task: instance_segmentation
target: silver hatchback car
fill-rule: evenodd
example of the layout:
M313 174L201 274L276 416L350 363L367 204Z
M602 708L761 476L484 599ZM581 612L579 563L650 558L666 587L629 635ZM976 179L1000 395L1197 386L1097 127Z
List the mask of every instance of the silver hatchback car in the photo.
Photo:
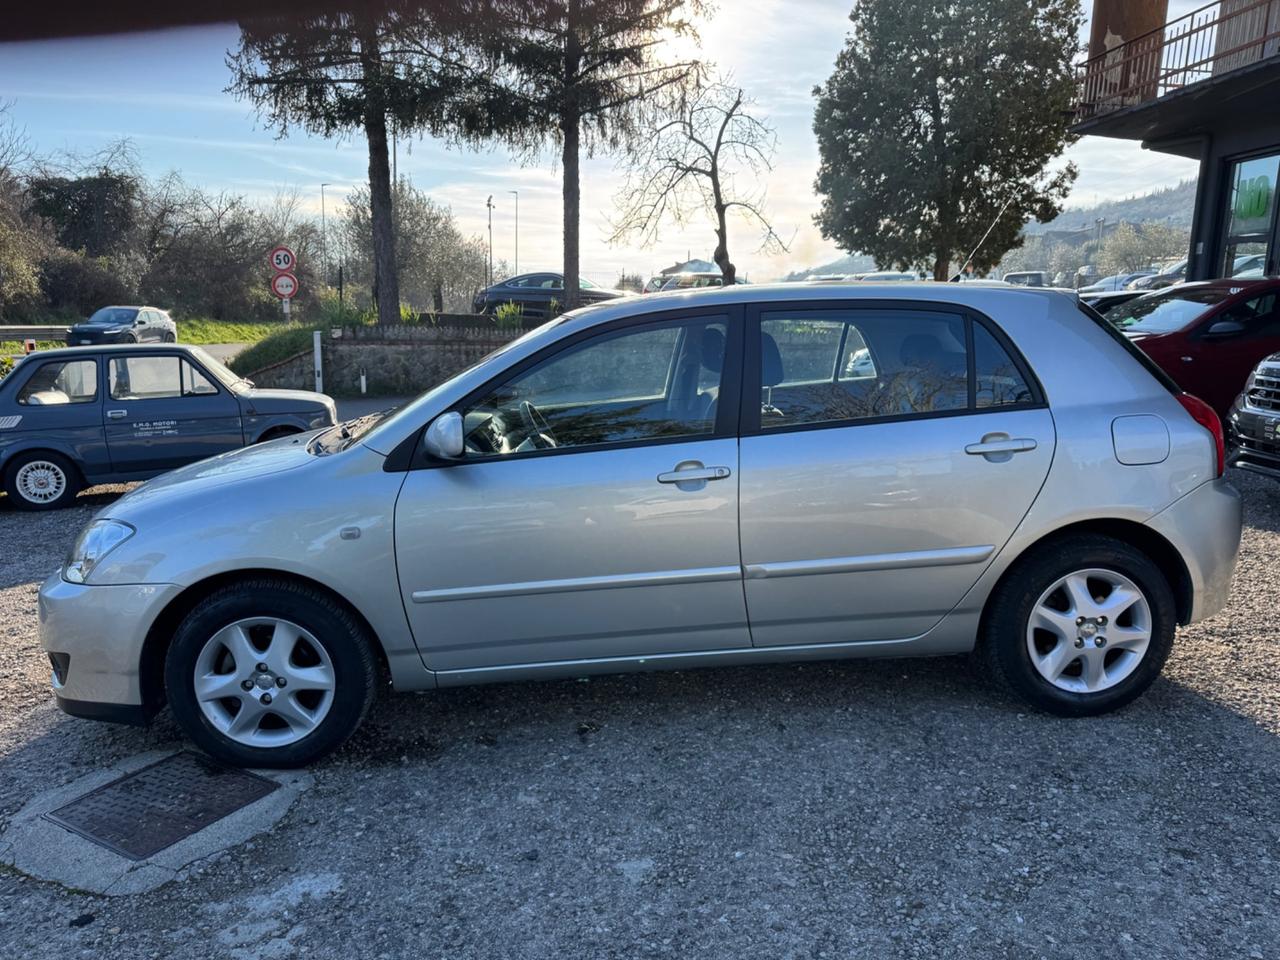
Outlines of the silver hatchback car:
M1036 707L1066 715L1098 714L1128 703L1153 682L1170 652L1175 630L1224 606L1242 529L1240 497L1223 478L1222 426L1205 404L1183 393L1099 316L1063 292L926 283L755 286L618 301L569 314L530 333L395 412L219 456L151 481L102 510L40 593L41 634L62 709L81 716L142 722L166 703L201 748L229 763L268 767L304 764L338 746L362 721L384 674L400 690L633 670L847 657L969 653L993 679Z

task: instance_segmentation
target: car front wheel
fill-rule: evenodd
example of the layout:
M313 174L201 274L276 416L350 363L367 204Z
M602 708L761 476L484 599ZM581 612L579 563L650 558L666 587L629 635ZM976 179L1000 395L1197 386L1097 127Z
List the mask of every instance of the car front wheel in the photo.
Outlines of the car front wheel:
M363 624L342 604L321 591L288 580L256 579L223 587L198 604L183 621L174 637L165 661L165 688L175 718L195 744L217 759L239 766L282 768L303 766L335 749L352 734L364 718L373 702L377 672L372 640Z
M1173 593L1162 571L1145 553L1126 542L1106 536L1088 534L1058 540L1017 561L990 599L976 654L981 669L999 685L1008 688L1035 707L1064 716L1084 716L1105 713L1133 701L1156 680L1171 650L1177 618Z

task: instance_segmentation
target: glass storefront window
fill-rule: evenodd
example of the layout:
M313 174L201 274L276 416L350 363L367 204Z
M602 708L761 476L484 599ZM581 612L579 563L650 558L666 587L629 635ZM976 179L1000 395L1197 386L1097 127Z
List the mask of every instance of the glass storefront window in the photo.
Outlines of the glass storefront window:
M1275 216L1277 179L1280 174L1280 154L1234 162L1230 171L1225 249L1220 276L1258 277L1265 276L1269 249L1272 242Z

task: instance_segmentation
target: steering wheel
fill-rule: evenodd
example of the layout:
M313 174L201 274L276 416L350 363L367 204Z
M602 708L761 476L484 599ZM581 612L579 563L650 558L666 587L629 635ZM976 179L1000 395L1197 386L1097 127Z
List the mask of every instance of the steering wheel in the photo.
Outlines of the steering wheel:
M556 447L557 443L554 436L544 415L528 400L522 400L519 405L519 411L525 426L529 431L529 438L535 447L543 449Z

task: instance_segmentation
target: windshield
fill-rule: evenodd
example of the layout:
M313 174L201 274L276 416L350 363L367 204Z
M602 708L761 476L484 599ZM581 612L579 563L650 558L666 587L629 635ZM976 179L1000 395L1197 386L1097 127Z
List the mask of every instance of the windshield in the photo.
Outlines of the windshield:
M585 278L580 278L580 288L585 289L595 289L599 287L596 284Z
M1228 289L1216 288L1193 290L1179 290L1175 288L1169 291L1146 295L1113 308L1107 311L1106 317L1126 333L1145 333L1160 334L1182 329L1200 317L1211 307L1227 299L1231 294Z
M118 307L105 307L98 310L87 319L86 324L104 326L130 324L133 322L138 312L138 308Z

